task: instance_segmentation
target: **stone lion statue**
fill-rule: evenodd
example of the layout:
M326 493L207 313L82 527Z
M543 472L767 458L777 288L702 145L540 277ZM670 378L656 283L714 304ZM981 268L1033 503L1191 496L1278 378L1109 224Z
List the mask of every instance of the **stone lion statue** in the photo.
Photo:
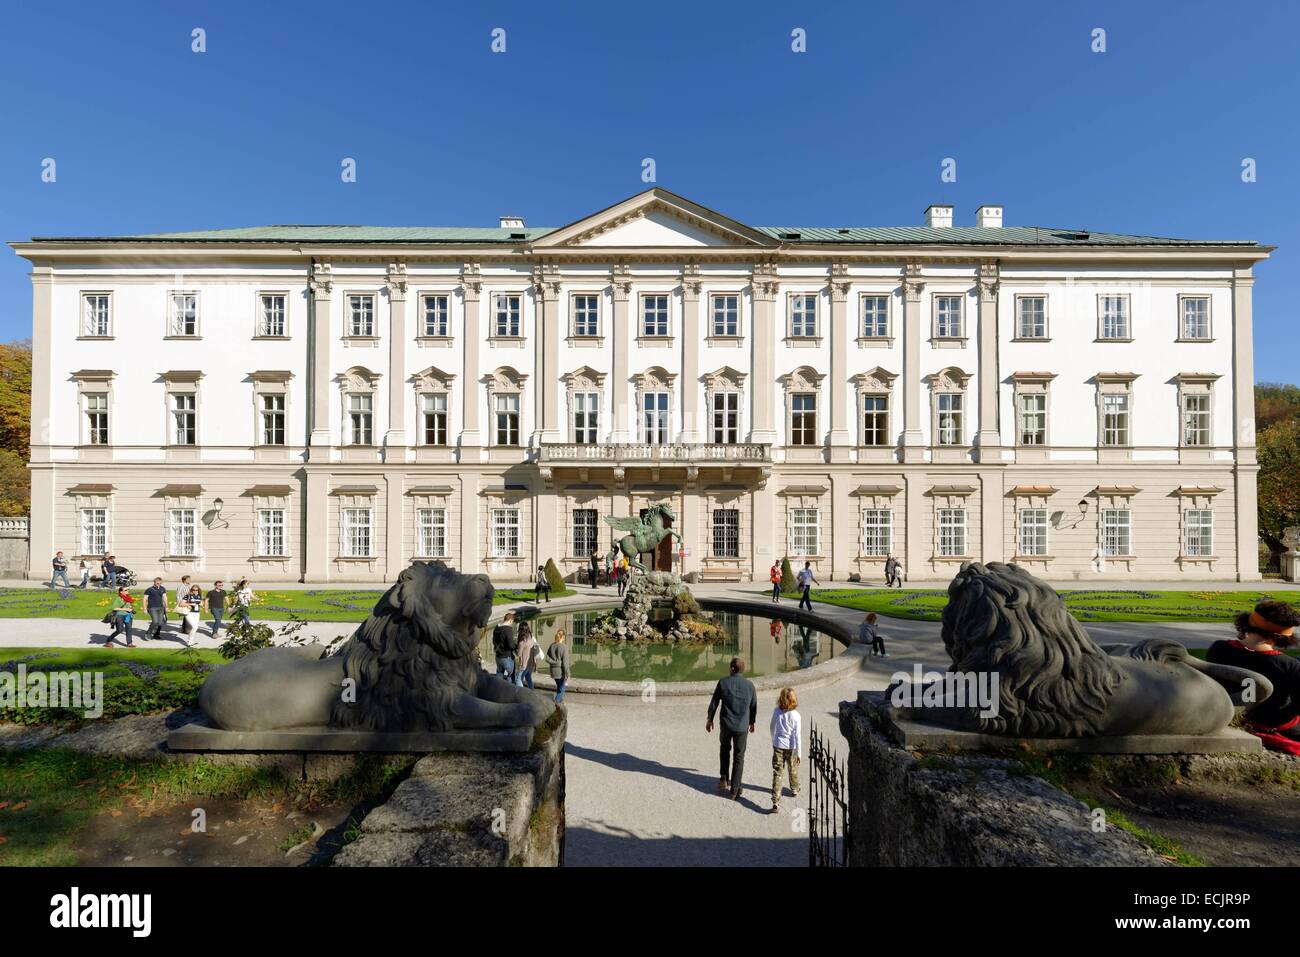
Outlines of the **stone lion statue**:
M965 563L949 586L949 600L942 617L942 638L952 662L948 672L998 675L996 714L986 717L947 698L942 708L912 707L896 709L903 717L981 732L1022 737L1076 737L1161 734L1197 735L1219 731L1228 725L1242 700L1246 679L1253 679L1258 704L1273 691L1266 678L1244 669L1204 663L1192 657L1179 642L1151 638L1132 645L1097 645L1050 587L1016 564Z
M495 589L485 575L466 575L439 564L418 562L405 569L353 635L334 655L322 659L318 648L278 647L259 650L213 672L201 689L198 703L213 725L228 730L251 731L315 727L394 732L438 731L532 727L548 719L555 707L546 695L516 686L482 670L475 653L480 632L490 617Z

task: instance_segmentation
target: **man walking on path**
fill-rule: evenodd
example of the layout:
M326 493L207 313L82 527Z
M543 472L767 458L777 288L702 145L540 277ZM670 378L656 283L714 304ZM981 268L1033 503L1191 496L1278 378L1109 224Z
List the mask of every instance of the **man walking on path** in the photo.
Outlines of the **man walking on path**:
M810 596L812 584L821 585L812 572L810 562L805 562L804 568L798 573L797 580L801 595L798 608L802 610L806 607L809 612L813 611Z
M156 577L153 581L152 586L145 590L146 602L146 609L150 618L150 625L143 640L152 640L161 638L163 629L167 621L169 611L168 607L167 592L160 577Z
M211 636L216 638L221 627L225 609L226 593L222 581L218 580L214 584L213 588L207 592L204 602L205 607L212 617Z
M720 705L722 710L720 725L720 764L719 791L730 792L731 800L738 800L743 787L744 759L748 734L755 730L757 707L757 696L753 683L743 676L745 661L738 657L731 659L729 675L718 682L709 706L705 733L712 733L715 716Z
M492 638L498 676L513 683L515 671L515 654L518 644L513 625L514 613L507 613L504 617L503 621L494 628Z
M63 585L66 589L71 587L67 575L67 571L68 563L62 550L57 552L52 561L52 576L49 587L54 588L58 579L62 578Z

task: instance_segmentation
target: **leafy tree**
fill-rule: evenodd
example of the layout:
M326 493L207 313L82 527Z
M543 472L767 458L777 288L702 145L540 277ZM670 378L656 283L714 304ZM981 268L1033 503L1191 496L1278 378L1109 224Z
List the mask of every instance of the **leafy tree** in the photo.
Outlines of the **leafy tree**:
M1271 425L1257 436L1259 461L1258 494L1259 535L1269 549L1274 561L1286 549L1281 540L1284 528L1300 525L1300 469L1300 414L1294 414L1289 418Z
M1260 383L1255 388L1256 429L1258 434L1274 425L1300 417L1300 386L1286 384Z
M31 372L32 360L30 342L20 341L0 345L0 515L24 515L29 513L30 483L27 463L29 458L30 424Z

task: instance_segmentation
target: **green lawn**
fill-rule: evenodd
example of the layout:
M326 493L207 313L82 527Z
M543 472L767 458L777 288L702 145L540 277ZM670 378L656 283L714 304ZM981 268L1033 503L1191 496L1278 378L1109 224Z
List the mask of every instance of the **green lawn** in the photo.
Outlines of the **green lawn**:
M308 589L294 590L258 590L252 615L255 620L285 621L295 617L312 622L359 622L365 619L385 590ZM0 618L55 618L97 620L110 610L114 595L106 590L51 589L38 586L26 588L0 588ZM496 590L494 604L511 604L533 600L533 589L509 588ZM552 598L575 594L572 589L552 592ZM132 591L136 596L143 595L143 586ZM142 616L138 614L135 621L140 622Z
M1270 597L1291 601L1300 597L1293 592L1281 591L1275 595L1260 591L1147 591L1116 589L1070 589L1059 592L1070 612L1080 621L1089 622L1145 621L1156 622L1225 622L1241 611L1248 611L1260 599ZM903 619L938 621L947 602L947 591L940 589L813 589L813 600ZM784 597L798 601L798 593L789 593Z

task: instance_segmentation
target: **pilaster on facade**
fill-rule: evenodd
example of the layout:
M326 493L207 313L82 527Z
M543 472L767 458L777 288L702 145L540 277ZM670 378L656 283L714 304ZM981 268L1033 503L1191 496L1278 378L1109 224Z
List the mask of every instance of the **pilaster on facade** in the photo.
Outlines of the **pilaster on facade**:
M1255 430L1253 342L1253 269L1249 265L1234 269L1232 285L1233 323L1233 373L1235 514L1237 535L1237 581L1260 580L1257 549L1258 531L1257 451Z
M779 292L778 269L774 260L754 264L751 281L753 322L753 340L752 363L753 373L751 443L775 444L777 437L775 425L774 394L772 385L775 381L775 351L772 347L775 337L775 301Z
M309 382L309 405L312 411L309 443L313 450L324 450L324 456L328 461L328 450L332 443L329 410L330 395L331 311L331 299L333 284L331 265L325 262L313 262L309 279L311 303L311 321L309 344L311 376Z
M700 441L701 431L701 418L699 400L700 297L703 285L698 264L690 263L684 267L680 280L682 294L682 424L681 441L685 444L692 444Z
M849 462L852 441L846 405L847 369L851 338L849 324L849 293L851 286L846 263L832 263L830 281L830 337L831 365L829 450L831 462Z
M629 387L629 359L632 340L635 336L635 327L628 312L632 286L630 266L625 263L618 263L611 269L610 280L612 295L612 319L610 332L613 342L613 382L612 405L613 426L611 436L613 443L627 443L631 435L629 425L630 416L627 398Z
M921 397L921 376L920 353L922 337L920 313L921 298L925 285L922 279L922 265L918 262L909 262L905 265L902 286L904 311L903 348L904 371L902 384L903 404L902 461L906 463L925 461L923 445Z
M562 284L559 275L559 267L553 264L542 264L534 268L533 283L537 313L535 336L535 368L540 371L536 382L535 425L532 442L533 448L539 448L542 443L561 441L558 393L560 388L559 345L564 336L559 307Z
M978 429L975 440L975 459L982 463L1000 463L1002 453L998 409L998 310L999 268L996 262L987 261L980 264L977 282L978 300L978 356L979 402Z
M406 457L407 436L406 417L407 404L400 377L406 366L407 324L406 304L407 296L407 268L404 262L389 263L385 279L390 308L389 341L389 368L395 374L388 391L388 427L384 439L384 461L404 461Z
M474 393L474 386L480 379L481 296L482 290L481 268L478 262L468 262L462 265L460 278L463 307L462 351L463 359L463 382L467 384L462 400L462 430L460 440L460 453L462 462L476 462L484 443L480 423L480 399Z

